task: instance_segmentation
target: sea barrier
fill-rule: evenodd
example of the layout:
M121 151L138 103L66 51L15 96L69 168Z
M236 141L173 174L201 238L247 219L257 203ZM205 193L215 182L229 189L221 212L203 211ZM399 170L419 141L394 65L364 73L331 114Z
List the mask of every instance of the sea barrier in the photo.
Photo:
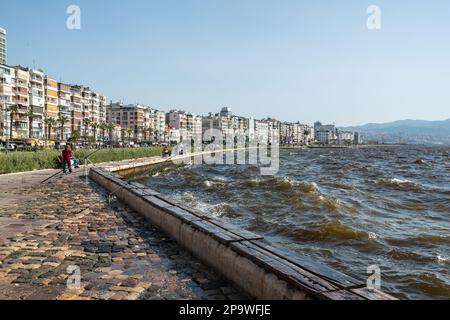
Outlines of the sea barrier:
M395 300L395 298L378 290L367 288L366 284L290 251L272 245L261 236L235 226L171 199L142 184L128 180L123 176L146 171L153 165L167 163L172 160L182 160L193 155L186 155L170 159L152 158L112 163L90 169L89 177L143 216L151 223L161 229L194 255L250 296L257 299L268 300L280 300L284 299L303 300L316 299L339 300Z

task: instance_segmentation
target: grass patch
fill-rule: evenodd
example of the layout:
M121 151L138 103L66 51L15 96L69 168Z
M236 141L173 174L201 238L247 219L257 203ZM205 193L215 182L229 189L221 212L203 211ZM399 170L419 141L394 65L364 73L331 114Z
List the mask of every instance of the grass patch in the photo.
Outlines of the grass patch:
M45 169L56 169L61 168L61 164L57 161L57 157L61 152L57 150L40 150L35 152L31 151L0 153L0 174L12 173ZM87 156L91 154L88 159L93 163L98 163L142 158L156 156L160 156L162 152L162 149L158 147L154 147L150 148L128 148L106 149L102 149L92 154L95 150L88 149L76 150L73 155L81 161Z

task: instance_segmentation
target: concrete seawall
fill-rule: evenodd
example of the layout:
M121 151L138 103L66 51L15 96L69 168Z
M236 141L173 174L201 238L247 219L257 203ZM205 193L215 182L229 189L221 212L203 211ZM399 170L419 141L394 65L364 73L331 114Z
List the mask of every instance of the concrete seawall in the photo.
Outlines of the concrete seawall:
M366 284L296 254L272 245L261 236L234 226L219 219L211 217L200 211L186 207L143 185L135 182L129 182L120 175L144 171L152 165L164 163L168 161L160 158L110 164L91 169L89 174L91 179L105 188L122 201L144 216L147 220L165 232L194 255L217 271L249 295L257 299L320 299L343 300L390 300L395 298L380 291L367 289ZM181 160L183 156L175 158Z

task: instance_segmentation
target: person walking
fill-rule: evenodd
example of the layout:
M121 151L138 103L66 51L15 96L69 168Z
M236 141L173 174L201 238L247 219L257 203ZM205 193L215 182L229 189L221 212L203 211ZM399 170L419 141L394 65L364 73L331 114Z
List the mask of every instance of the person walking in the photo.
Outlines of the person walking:
M70 173L72 173L72 167L71 162L72 154L72 150L71 150L69 145L66 145L63 151L62 152L63 170L63 173L66 174L68 168Z

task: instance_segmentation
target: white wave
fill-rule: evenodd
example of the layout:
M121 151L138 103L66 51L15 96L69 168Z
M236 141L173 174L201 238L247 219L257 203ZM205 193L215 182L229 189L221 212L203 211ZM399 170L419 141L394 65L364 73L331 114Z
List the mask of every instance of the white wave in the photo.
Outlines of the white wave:
M213 183L211 181L207 180L205 181L204 182L205 186L209 188L212 187Z
M438 263L442 263L442 264L446 263L450 263L450 257L443 257L440 255L438 255L437 258Z
M393 183L400 184L413 184L415 183L411 181L406 179L400 179L394 178L389 180L390 181Z
M376 240L378 237L378 235L374 232L368 232L369 241L370 240Z

